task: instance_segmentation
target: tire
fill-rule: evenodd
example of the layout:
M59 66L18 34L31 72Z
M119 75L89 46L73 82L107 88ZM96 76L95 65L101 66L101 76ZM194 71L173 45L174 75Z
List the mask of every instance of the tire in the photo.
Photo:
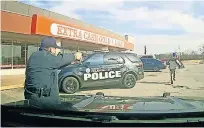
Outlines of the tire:
M136 80L137 82L135 75L131 74L127 74L124 76L123 83L124 87L127 88L133 88L136 84Z
M163 97L167 97L170 96L170 93L165 92L164 94L163 92Z
M106 95L102 92L97 92L96 95L100 95L103 96Z
M80 86L79 83L79 82L76 78L72 77L67 77L63 80L62 85L62 89L65 93L72 94L78 91Z

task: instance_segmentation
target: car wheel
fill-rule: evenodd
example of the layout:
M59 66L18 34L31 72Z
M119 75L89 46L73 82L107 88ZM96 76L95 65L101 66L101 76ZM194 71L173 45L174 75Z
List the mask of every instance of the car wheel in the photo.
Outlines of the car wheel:
M163 97L167 97L170 96L170 93L166 92L164 94L163 92Z
M97 92L96 95L99 95L104 96L104 93L102 92Z
M123 83L124 87L127 88L133 88L136 84L136 77L132 74L127 74L124 76Z
M156 66L153 70L153 71L158 72L159 70L158 66L157 68Z
M62 88L65 93L72 94L79 90L79 82L76 78L72 77L67 77L63 80L62 84Z

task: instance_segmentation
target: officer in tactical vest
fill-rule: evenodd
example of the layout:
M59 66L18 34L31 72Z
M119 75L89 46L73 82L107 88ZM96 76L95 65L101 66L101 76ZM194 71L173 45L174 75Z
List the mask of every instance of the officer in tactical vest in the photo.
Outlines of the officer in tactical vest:
M78 55L77 57L73 54L58 54L61 47L58 46L55 39L51 37L46 37L42 39L41 44L39 51L36 52L31 55L28 61L26 68L25 86L24 95L25 99L29 100L29 104L30 106L44 109L69 109L69 106L66 106L62 104L59 96L58 77L58 69L59 69L70 64L77 59L81 59Z
M180 67L180 65L178 59L176 57L176 53L173 53L172 58L168 60L167 65L169 65L170 75L171 81L171 83L172 85L174 80L175 82L176 73L177 72L175 72L177 67L181 68Z

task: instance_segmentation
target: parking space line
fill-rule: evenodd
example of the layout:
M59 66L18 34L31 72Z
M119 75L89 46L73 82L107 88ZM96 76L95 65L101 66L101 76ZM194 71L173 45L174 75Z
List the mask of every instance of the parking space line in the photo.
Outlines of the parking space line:
M19 88L23 88L25 86L22 84L18 84L20 85L13 85L5 86L1 86L0 90L3 91L3 90L7 90Z

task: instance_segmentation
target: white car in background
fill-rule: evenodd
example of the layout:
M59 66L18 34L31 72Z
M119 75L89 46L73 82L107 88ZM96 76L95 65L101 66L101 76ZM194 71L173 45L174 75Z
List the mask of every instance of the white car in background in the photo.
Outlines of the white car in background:
M200 64L204 64L204 60L202 60L198 63Z

